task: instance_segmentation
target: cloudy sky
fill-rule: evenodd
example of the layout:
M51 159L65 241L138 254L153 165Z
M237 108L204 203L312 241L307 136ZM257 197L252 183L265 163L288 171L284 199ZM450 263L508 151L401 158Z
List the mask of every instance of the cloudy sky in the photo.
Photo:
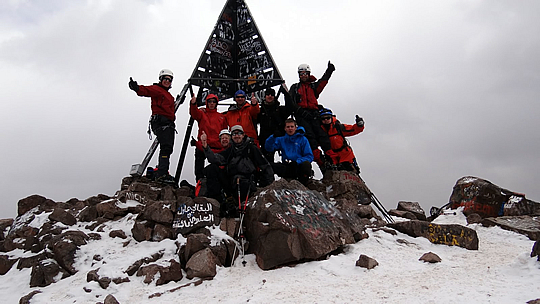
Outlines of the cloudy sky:
M319 101L332 109L343 123L353 123L355 114L362 116L366 123L365 132L350 139L362 170L362 177L387 209L394 208L399 200L418 201L428 211L430 207L446 204L457 179L469 175L484 178L502 187L526 194L529 199L540 201L539 115L540 87L540 1L331 1L245 0L282 75L289 86L297 80L296 68L301 63L310 63L314 76L321 77L330 59L337 68ZM126 87L130 76L143 85L155 82L159 69L168 68L175 72L172 94L177 95L190 76L225 2L220 0L178 1L122 0L8 0L0 2L0 123L1 133L0 218L15 217L17 200L37 193L59 202L75 197L81 199L100 193L112 195L119 189L122 178L129 175L130 166L141 161L150 145L146 132L150 108L148 99L138 97ZM171 168L175 168L189 115L185 104L177 115L178 136ZM193 182L193 151L190 147L181 178Z

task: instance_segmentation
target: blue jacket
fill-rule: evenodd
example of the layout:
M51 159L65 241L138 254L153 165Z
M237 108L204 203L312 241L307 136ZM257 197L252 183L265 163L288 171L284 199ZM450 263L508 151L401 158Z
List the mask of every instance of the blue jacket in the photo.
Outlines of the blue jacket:
M279 150L281 151L282 161L295 161L300 164L305 161L312 162L314 158L311 148L307 139L304 135L305 129L300 126L297 130L295 134L291 135L285 134L285 136L275 138L273 134L266 140L265 145L265 149L270 152L274 151Z

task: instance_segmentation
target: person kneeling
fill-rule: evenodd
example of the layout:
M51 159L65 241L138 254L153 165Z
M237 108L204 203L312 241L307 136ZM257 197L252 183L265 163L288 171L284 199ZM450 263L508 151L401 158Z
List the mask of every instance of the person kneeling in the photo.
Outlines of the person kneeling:
M294 119L287 119L285 122L285 135L280 137L275 136L278 134L271 135L265 142L265 148L268 152L281 151L282 163L273 163L272 168L277 175L284 178L291 178L298 179L302 184L306 185L313 173L311 163L314 158L311 148L307 139L304 135L304 127L298 127Z

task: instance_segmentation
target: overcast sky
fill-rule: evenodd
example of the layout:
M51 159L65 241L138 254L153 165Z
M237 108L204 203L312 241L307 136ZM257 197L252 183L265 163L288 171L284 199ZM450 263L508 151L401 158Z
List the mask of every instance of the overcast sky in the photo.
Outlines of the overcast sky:
M301 63L309 63L316 78L322 76L329 59L337 68L318 101L331 109L343 123L353 123L355 113L366 121L366 131L350 139L367 184L387 209L395 208L399 200L418 201L426 209L447 203L456 180L468 175L484 178L502 187L525 194L529 199L540 201L539 117L540 113L540 1L384 1L246 0L252 15L283 77L289 86L297 81L296 67ZM101 193L112 195L119 189L122 178L129 175L130 166L141 161L151 143L146 133L150 112L149 99L139 97L126 86L130 76L142 84L156 82L159 69L168 68L175 72L172 94L177 95L190 76L226 0L175 1L95 0L9 0L0 2L0 127L1 131L0 218L15 217L18 199L37 193L57 201L65 201L73 197L83 199ZM174 174L188 118L188 107L183 105L177 114L177 138L171 167ZM194 183L193 150L190 146L181 179Z

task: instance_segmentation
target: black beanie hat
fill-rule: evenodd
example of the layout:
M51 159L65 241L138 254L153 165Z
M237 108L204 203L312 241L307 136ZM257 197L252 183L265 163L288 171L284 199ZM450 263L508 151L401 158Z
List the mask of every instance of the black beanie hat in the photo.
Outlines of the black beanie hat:
M266 88L265 95L270 95L275 96L275 90L271 88L268 88L267 90Z

